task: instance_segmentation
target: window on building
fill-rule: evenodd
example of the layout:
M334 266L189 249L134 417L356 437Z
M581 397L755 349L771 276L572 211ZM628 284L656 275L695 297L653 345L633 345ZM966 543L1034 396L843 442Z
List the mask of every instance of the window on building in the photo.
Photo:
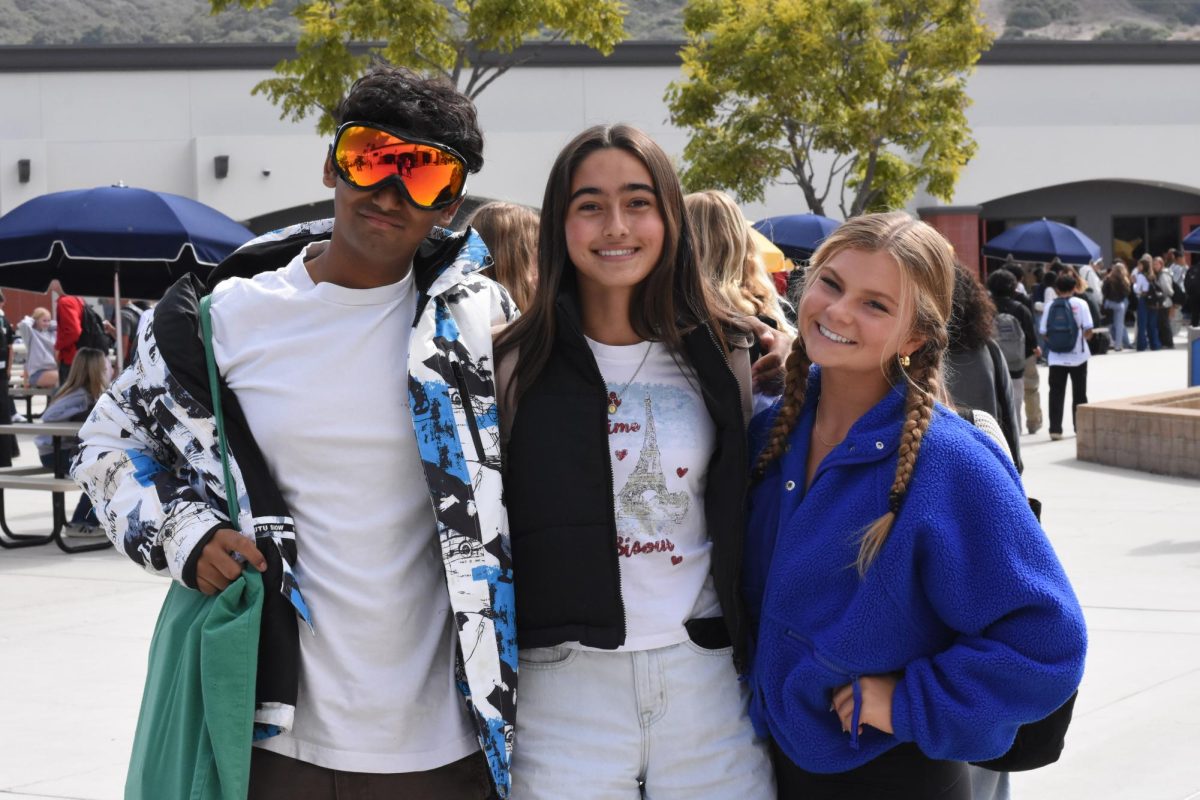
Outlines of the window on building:
M1134 262L1143 254L1148 252L1153 256L1162 256L1169 248L1177 248L1179 244L1180 216L1119 216L1113 218L1113 256L1125 260L1127 264Z

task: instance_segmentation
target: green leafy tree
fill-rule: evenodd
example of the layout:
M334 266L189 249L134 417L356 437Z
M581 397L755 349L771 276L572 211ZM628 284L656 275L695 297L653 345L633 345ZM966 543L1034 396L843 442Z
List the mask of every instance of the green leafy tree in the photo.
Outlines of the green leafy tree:
M300 0L292 13L300 20L301 30L296 57L282 62L274 68L278 76L258 83L253 93L264 93L282 109L282 116L297 121L315 112L320 114L318 129L325 134L334 131L333 110L353 80L375 59L445 77L474 99L502 74L537 55L517 55L517 49L528 40L540 43L563 41L583 44L607 55L625 37L623 23L626 8L620 0ZM264 9L274 6L277 0L210 0L215 14L229 8Z
M902 205L923 185L934 196L949 200L961 169L975 152L965 117L967 76L992 38L975 0L690 0L683 18L689 41L682 52L683 77L668 89L667 98L673 124L689 129L683 178L690 189L725 188L745 201L763 200L766 185L776 182L799 185L810 211L824 214L835 189L842 214L849 216Z

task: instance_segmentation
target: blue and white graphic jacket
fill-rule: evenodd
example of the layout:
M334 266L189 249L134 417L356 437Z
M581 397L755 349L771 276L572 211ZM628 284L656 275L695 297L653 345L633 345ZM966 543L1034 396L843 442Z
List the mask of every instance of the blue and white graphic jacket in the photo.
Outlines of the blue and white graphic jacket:
M458 679L500 797L508 797L517 672L515 617L508 524L502 498L498 421L493 380L491 326L512 320L518 313L504 288L477 273L492 263L486 247L473 230L461 235L435 228L414 260L418 299L409 353L409 400L427 487L436 517L451 604L459 640ZM197 278L187 275L170 289L137 341L138 357L101 398L81 432L82 446L71 473L95 504L97 513L115 547L152 573L165 574L194 589L198 554L219 527L228 527L223 477L198 318L199 300L208 290ZM297 619L309 620L292 568L295 560L295 526L231 391L223 387L222 398L242 535L254 539L269 562L264 581L270 589L263 613L255 735L260 739L291 728L298 674ZM330 238L332 219L287 228L252 240L217 269L210 282L281 267L310 242Z

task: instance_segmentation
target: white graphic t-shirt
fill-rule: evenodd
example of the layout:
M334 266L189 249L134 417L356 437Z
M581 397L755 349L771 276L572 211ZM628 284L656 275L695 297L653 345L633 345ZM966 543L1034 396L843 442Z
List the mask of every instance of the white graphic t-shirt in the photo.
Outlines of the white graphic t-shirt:
M720 605L709 574L711 547L706 528L704 500L708 464L715 443L715 429L690 366L675 359L663 343L644 343L628 346L610 346L587 340L608 388L610 404L617 409L608 415L609 455L612 469L622 596L626 612L627 636L621 650L634 651L669 646L689 638L683 624L689 619L720 616Z

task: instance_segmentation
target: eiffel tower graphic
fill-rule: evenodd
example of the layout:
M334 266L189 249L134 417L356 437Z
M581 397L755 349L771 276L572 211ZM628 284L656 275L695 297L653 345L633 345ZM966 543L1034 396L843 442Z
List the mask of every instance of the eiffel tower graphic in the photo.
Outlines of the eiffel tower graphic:
M647 523L680 523L687 513L690 499L686 491L670 492L667 487L661 464L650 395L645 395L644 402L646 417L644 440L637 465L618 495L617 512L619 516Z

